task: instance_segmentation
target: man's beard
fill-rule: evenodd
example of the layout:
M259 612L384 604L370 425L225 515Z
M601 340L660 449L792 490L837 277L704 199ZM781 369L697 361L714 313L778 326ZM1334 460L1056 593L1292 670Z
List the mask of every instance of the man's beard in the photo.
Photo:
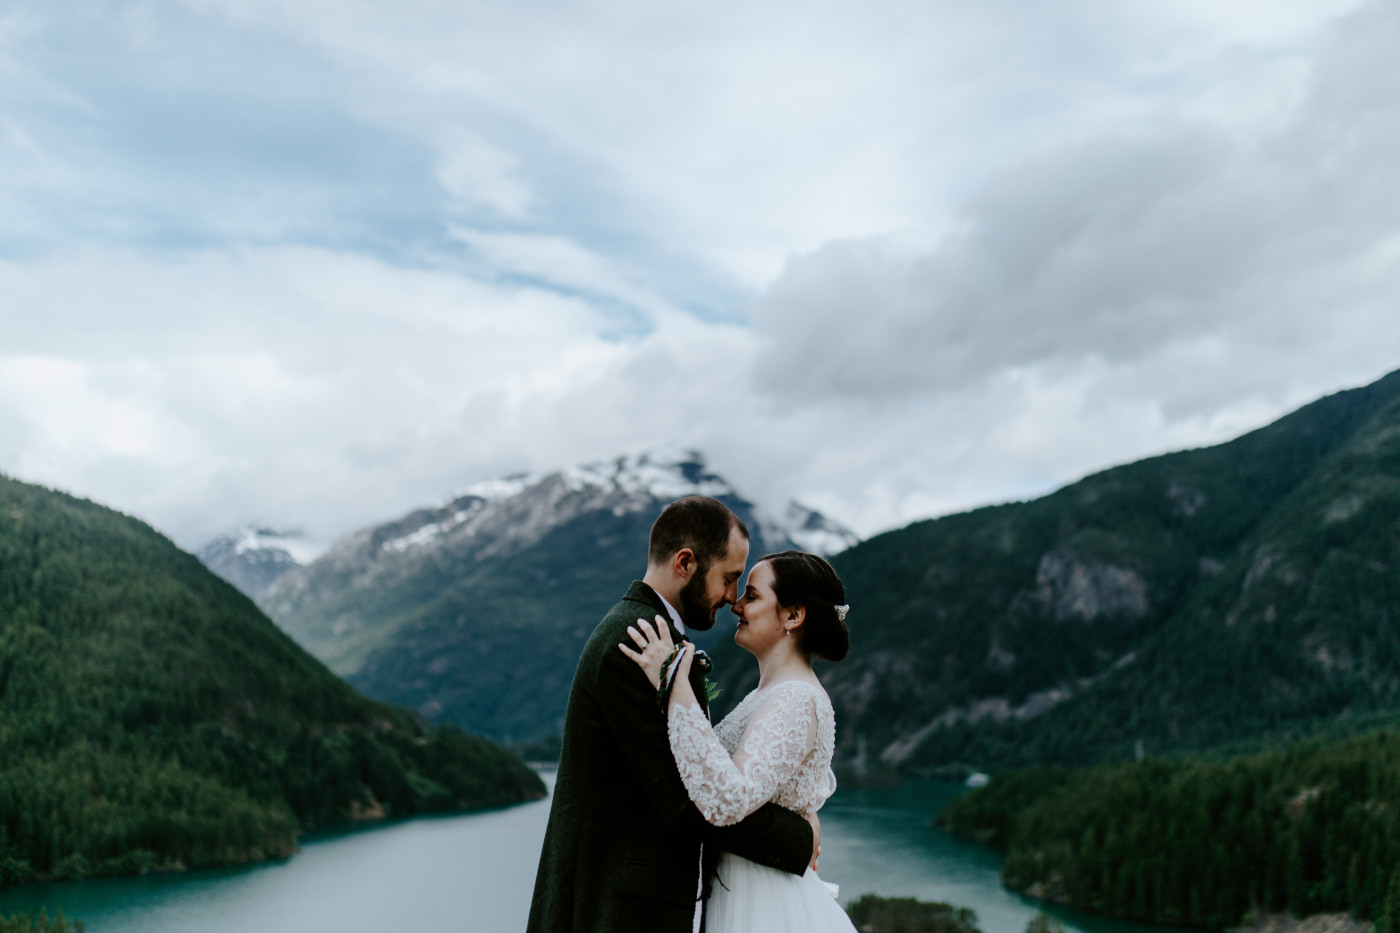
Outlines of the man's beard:
M694 576L680 589L678 610L687 629L693 629L699 631L707 631L715 625L717 607L712 607L706 598L706 579L708 575L708 566L699 566Z

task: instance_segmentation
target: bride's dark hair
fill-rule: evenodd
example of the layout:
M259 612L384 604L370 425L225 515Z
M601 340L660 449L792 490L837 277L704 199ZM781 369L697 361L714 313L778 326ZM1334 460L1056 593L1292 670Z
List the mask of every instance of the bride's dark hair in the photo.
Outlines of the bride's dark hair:
M805 623L795 630L799 649L806 655L838 662L849 653L849 632L842 617L847 607L844 586L829 562L817 555L794 549L762 557L760 561L769 563L774 573L774 594L781 607L802 606L806 612Z

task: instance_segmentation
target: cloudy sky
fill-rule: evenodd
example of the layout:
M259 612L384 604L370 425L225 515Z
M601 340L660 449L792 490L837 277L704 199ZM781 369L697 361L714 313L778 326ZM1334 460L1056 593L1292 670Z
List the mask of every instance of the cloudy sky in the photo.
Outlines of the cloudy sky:
M661 444L695 446L751 497L776 506L795 496L867 534L926 516L1040 493L1094 470L1156 452L1222 441L1316 397L1400 369L1400 4L1349 0L875 2L340 0L0 0L0 472L91 497L147 519L189 548L244 520L300 527L322 541L499 473L550 468Z

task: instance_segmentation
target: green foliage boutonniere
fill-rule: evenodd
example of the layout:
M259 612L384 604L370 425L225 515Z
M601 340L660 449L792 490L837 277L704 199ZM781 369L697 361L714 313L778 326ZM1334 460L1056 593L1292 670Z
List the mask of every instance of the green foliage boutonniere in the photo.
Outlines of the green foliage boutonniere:
M702 672L704 696L707 705L719 695L721 689L707 676L712 669L712 663L706 652L696 648L692 666ZM663 711L666 709L676 673L672 669L680 650L679 646L663 664L660 675L661 684L658 690L658 701Z

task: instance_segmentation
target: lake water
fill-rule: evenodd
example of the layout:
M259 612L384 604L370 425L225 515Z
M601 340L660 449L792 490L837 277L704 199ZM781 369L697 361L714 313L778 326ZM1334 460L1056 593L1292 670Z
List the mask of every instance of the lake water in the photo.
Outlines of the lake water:
M23 886L0 890L0 915L45 907L85 921L89 933L386 933L410 930L510 933L524 929L548 807L547 800L505 810L447 817L420 818L353 832L322 835L305 840L301 852L287 861L254 867L159 876ZM975 909L985 933L1021 933L1041 906L1005 890L999 883L999 856L987 848L962 842L930 826L930 816L961 789L957 785L918 781L896 788L841 788L821 812L823 835L822 878L840 884L843 904L867 892L945 901ZM1083 933L1139 933L1158 930L1056 910L1068 930Z

